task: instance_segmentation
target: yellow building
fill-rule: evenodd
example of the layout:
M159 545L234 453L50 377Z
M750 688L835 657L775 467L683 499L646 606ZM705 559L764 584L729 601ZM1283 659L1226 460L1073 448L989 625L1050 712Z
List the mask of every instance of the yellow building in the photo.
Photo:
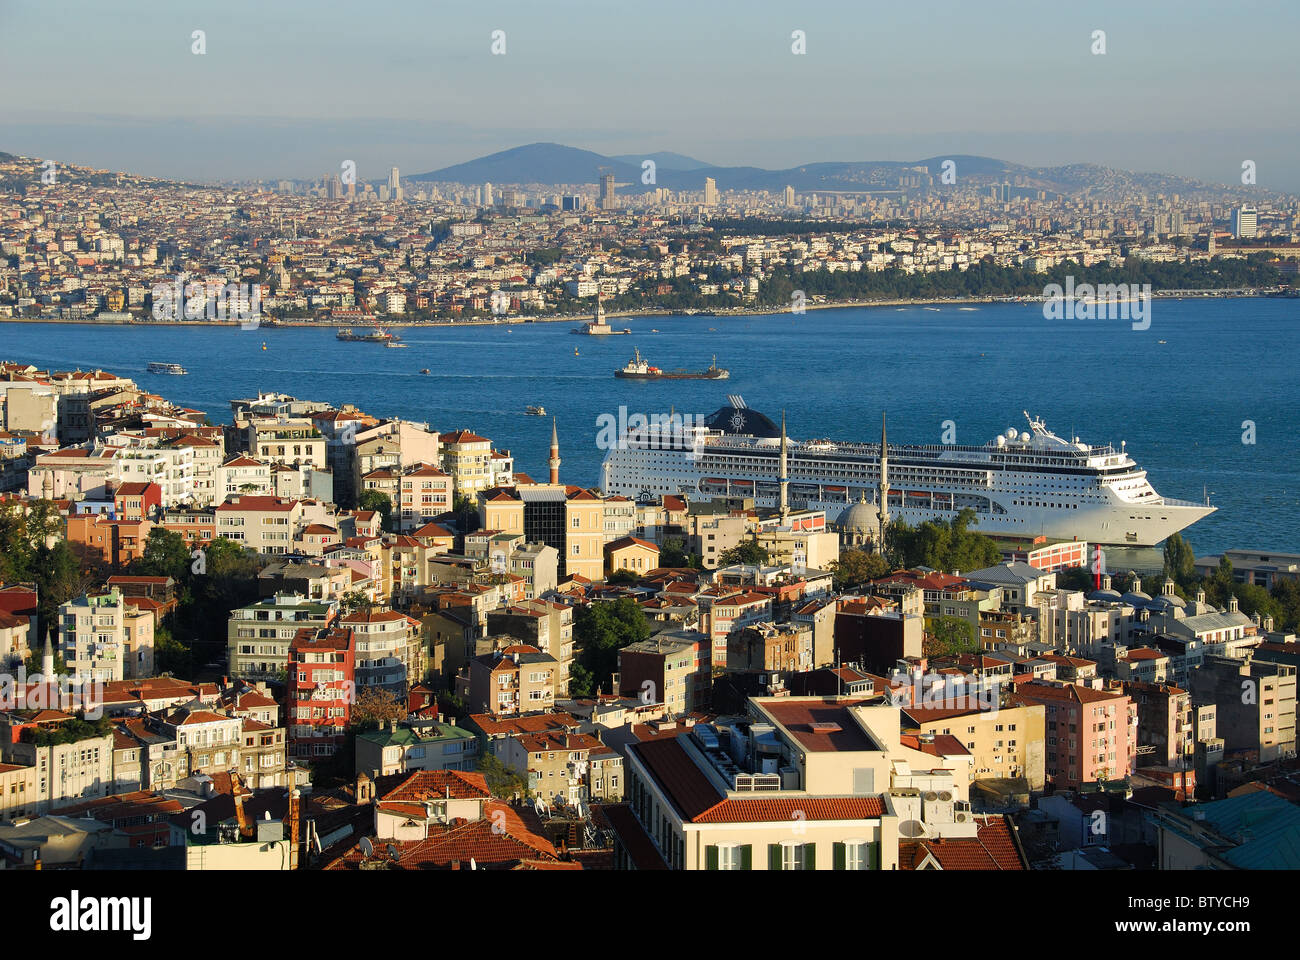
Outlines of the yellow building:
M472 497L477 491L493 486L492 454L491 441L466 430L460 430L440 436L443 469L452 476L455 493Z
M628 536L613 541L605 545L605 570L611 574L620 571L628 571L635 574L643 575L659 566L659 549L655 544L634 537Z
M934 707L907 707L903 709L902 723L905 730L938 737L951 736L967 749L974 758L971 773L972 779L1025 778L1031 790L1042 790L1045 782L1045 707L1041 704L1021 704L983 711L976 706L945 708L940 704Z

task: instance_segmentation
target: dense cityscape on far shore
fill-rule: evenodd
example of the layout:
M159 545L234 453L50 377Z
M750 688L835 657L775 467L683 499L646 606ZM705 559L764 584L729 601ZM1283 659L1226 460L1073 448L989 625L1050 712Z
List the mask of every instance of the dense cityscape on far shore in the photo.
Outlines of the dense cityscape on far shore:
M500 169L502 155L521 179L532 166L554 167L557 153L577 179L594 162L589 181L557 185L446 182L438 172L404 180L395 166L378 186L358 179L354 164L315 183L294 181L212 186L179 183L0 153L0 318L118 323L174 320L355 325L534 320L590 314L599 298L610 313L755 312L877 302L1048 298L1050 284L1133 285L1157 296L1293 295L1300 244L1300 204L1290 195L1091 167L1027 168L971 156L906 164L856 164L813 187L725 189L724 170L655 171L680 187L648 187L640 175L629 182L599 169L620 169L630 178L643 168L552 144L536 144L452 169L459 176L479 166Z
M826 443L802 443L736 398L703 424L631 425L608 448L605 489L566 484L558 425L545 463L516 464L504 443L463 425L431 425L272 392L232 400L224 424L107 370L56 371L8 360L0 365L3 416L0 533L0 853L9 869L482 870L1163 870L1296 868L1296 668L1300 663L1300 556L1239 549L1198 557L1180 532L1212 508L1160 497L1125 452L1062 440L1036 420L980 449L999 483L970 485L960 470L922 468L926 449L880 442L840 451L838 484L808 481ZM1164 542L1162 571L1151 577L1106 568L1107 530L1120 541ZM1016 535L998 527L1002 502L1056 516L1054 536ZM655 493L655 463L681 464L686 454L720 475ZM1058 460L1096 478L1060 483Z

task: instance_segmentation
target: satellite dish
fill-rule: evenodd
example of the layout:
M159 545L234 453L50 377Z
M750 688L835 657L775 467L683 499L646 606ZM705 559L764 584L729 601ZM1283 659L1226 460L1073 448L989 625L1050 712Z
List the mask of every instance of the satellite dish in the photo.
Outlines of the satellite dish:
M373 843L366 837L361 838L359 846L363 855L368 858L374 855Z
M899 832L901 836L911 838L919 837L924 835L924 827L920 820L905 820L900 823L899 828Z
M398 850L394 844L390 843L387 846L387 851L391 859L395 862L400 861L400 855Z
M476 862L475 858L471 857L470 862L470 870L477 870Z

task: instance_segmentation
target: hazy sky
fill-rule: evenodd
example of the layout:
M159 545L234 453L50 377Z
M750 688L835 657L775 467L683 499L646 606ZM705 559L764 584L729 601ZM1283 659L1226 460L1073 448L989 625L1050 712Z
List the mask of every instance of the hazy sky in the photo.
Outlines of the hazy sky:
M1028 164L1091 162L1237 183L1243 159L1256 160L1260 186L1300 192L1298 112L1300 1L1094 0L1088 4L997 0L848 0L841 2L546 0L474 0L407 2L116 0L109 2L0 1L0 150L147 174L189 178L320 177L355 159L362 178L381 178L391 164L415 174L541 139L611 154L675 150L715 164L776 168L823 160L907 160L942 154L980 154ZM206 30L206 55L190 53L195 29ZM1093 30L1106 31L1106 55L1092 55ZM506 33L506 55L491 54L491 32ZM791 53L791 32L806 32L806 55Z

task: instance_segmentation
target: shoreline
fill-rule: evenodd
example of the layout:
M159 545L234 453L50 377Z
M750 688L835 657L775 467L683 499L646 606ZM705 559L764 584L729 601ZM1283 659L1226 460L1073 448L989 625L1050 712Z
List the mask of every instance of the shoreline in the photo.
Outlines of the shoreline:
M304 327L335 328L377 326L397 328L515 326L542 323L584 323L592 319L589 313L496 319L404 321L378 318L365 322L301 318L269 318L253 327L244 328L245 321L202 318L182 321L149 319L115 320L16 317L0 316L0 323L58 324L113 327L175 327L182 326L227 327L252 331L267 327ZM1032 304L1045 302L1051 298L1038 295L954 298L898 299L805 303L804 311L886 307L937 307L946 305L995 304ZM607 318L639 319L646 318L706 318L723 319L779 315L793 312L788 308L776 309L769 307L740 307L690 312L660 310L606 311ZM1181 291L1174 295L1152 290L1151 299L1201 300L1284 299L1265 292L1255 291L1235 293Z

